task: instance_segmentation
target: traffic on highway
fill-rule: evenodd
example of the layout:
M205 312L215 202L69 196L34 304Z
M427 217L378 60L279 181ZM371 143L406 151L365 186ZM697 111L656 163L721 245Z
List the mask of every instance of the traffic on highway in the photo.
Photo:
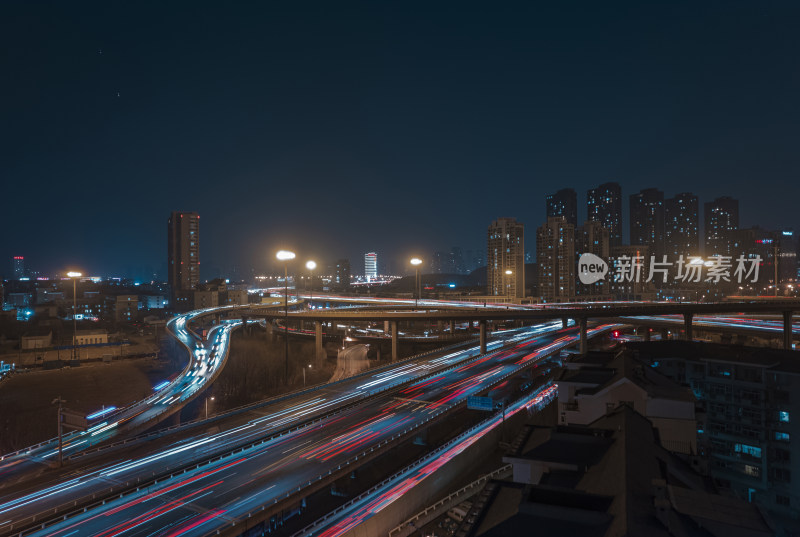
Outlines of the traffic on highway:
M412 384L402 392L400 400L388 394L370 399L364 403L278 437L264 440L204 462L202 447L228 442L244 431L233 430L173 446L148 458L121 461L96 472L4 502L0 506L0 529L46 511L45 506L60 506L103 491L112 483L136 484L178 458L195 455L204 464L86 511L35 534L42 535L117 535L106 532L110 520L120 520L116 531L124 530L127 535L149 535L166 526L187 534L201 535L211 527L229 524L232 518L243 516L265 504L277 503L319 479L321 465L324 473L340 466L362 451L389 440L450 410L470 396L490 388L521 368L530 367L539 359L575 343L577 336L575 328L559 329L560 323L508 331L503 340L491 343L497 350L474 359L475 347L440 358L457 362L455 366ZM408 364L405 371L382 372L378 378L364 378L359 389L368 391L422 366ZM605 332L615 325L606 325L592 330L592 335ZM315 406L332 402L318 401L307 406L306 413L315 410ZM193 516L205 508L216 515ZM269 422L285 420L286 416L270 416ZM256 429L262 424L250 423L244 429ZM177 490L185 494L179 502L175 500Z

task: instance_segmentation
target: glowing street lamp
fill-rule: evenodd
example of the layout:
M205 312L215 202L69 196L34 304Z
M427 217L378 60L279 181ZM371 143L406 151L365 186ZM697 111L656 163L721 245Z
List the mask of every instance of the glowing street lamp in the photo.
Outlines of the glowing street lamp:
M313 299L313 270L317 267L317 263L312 260L307 261L305 266L309 270L310 276L310 281L311 279L310 286L309 309L311 309L311 303Z
M78 358L76 355L77 351L76 344L76 329L77 325L76 318L77 306L76 283L77 279L83 276L81 272L70 271L66 275L73 280L73 360L77 360Z
M285 381L288 386L288 358L289 354L288 333L288 261L292 260L296 257L294 252L286 250L279 250L276 255L277 259L284 262L285 273L285 277L284 281L285 285L285 304L284 329L285 351Z
M417 291L415 299L415 308L419 307L418 306L418 301L420 297L421 293L421 282L419 276L419 267L422 263L422 259L415 257L410 260L410 262L415 268L415 286Z

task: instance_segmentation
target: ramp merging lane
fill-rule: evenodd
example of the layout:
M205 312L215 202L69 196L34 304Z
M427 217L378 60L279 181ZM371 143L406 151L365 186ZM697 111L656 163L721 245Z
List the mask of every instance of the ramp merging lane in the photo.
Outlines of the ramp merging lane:
M204 342L186 330L186 323L191 314L174 318L167 324L170 331L186 348L190 354L190 359L185 369L174 379L155 386L153 394L122 409L111 408L87 416L89 428L85 431L64 433L63 452L65 457L110 439L123 432L139 431L151 426L178 410L208 386L216 377L223 366L228 354L230 334L241 322L227 321L213 328ZM40 444L0 457L0 477L19 470L19 466L55 462L58 454L58 439L54 438Z

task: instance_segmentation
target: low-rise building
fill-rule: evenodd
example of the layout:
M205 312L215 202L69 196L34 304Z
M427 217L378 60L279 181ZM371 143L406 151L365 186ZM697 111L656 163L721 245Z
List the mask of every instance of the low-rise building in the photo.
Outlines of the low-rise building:
M228 289L228 290L221 292L219 302L224 305L247 305L249 301L249 296L247 290L236 290Z
M219 304L219 291L197 290L193 292L193 309L200 309L213 307L217 307Z
M78 330L75 334L75 344L80 346L89 345L104 344L108 343L108 331L99 329L97 330Z
M633 357L631 352L623 351L615 353L597 352L568 362L558 378L559 423L566 425L585 425L593 422L624 403L649 419L658 432L662 447L678 453L697 454L695 406L696 402L691 390L665 377L643 362Z
M138 295L128 294L121 294L119 295L112 295L106 296L106 302L108 313L108 318L112 319L116 322L130 322L138 320L139 299Z
M26 333L21 338L21 349L24 350L48 348L52 346L52 331L48 330L40 330Z
M141 307L148 310L155 309L162 309L167 307L168 301L166 295L139 295L139 302Z

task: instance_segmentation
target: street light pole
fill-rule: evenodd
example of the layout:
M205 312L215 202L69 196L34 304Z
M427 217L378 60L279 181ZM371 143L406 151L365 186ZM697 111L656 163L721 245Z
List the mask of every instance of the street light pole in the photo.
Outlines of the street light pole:
M284 262L285 274L285 299L284 322L285 357L285 382L288 386L289 353L288 334L288 261L289 261L295 258L295 253L290 251L282 250L276 253L276 258Z
M775 295L777 298L778 294L778 246L777 241L774 245L774 251L773 255L775 290Z
M205 418L207 421L208 417L208 404L209 398L212 402L215 399L214 396L210 396L212 397L207 397L205 401Z
M66 274L73 280L73 340L72 344L73 350L72 354L73 356L73 360L77 360L79 358L76 356L77 350L76 343L77 321L76 322L77 304L76 284L77 278L82 277L82 273L73 271Z
M505 269L505 273L504 282L505 280L506 293L505 293L508 300L510 300L511 296L510 291L510 283L508 283L508 279L507 277L513 274L513 271L509 269Z
M416 289L415 304L415 308L419 307L418 306L418 302L421 297L421 283L419 275L419 266L423 261L419 258L415 258L410 259L410 263L415 266L415 285Z
M311 309L311 303L313 300L313 270L317 267L316 261L310 260L306 264L306 268L309 270L310 286L309 309Z

